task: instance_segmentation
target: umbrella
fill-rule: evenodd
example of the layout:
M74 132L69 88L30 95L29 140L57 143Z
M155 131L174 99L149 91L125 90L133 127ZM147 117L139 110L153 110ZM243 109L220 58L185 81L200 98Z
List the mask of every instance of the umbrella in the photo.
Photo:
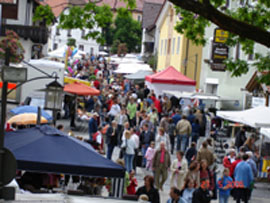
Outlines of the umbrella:
M26 113L37 113L38 111L38 107L34 106L24 105L25 106L20 106L15 108L10 111L12 113L16 115ZM47 112L42 109L41 110L41 116L42 116L47 120L52 120L52 116L50 116Z
M14 123L16 123L18 125L35 125L37 122L37 114L33 113L26 113L22 114L16 115L10 118L7 122L11 124ZM42 124L47 123L49 122L42 116L41 117L41 121L40 121Z
M64 91L66 92L80 96L85 96L90 95L94 96L95 94L96 96L100 94L100 91L94 88L93 88L81 83L76 82L71 84L66 84L64 87Z
M7 132L4 139L5 147L9 149L14 155L17 161L17 166L19 170L23 170L36 172L60 174L60 173L74 175L96 176L107 177L124 177L125 169L121 166L104 157L96 152L89 144L72 137L68 136L61 131L47 125L40 126L37 126L33 128L29 128L12 132Z

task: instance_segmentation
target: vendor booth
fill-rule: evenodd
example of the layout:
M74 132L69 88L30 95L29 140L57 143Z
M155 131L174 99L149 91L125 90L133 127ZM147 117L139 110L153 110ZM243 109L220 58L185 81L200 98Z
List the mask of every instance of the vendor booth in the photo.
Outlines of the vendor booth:
M260 128L260 133L264 136L260 137L260 153L263 158L262 159L260 163L260 166L258 170L258 177L262 178L266 178L267 176L267 168L270 167L270 153L269 149L270 145L270 116L269 118L270 112L270 107L260 106L254 108L241 111L219 111L217 112L217 116L230 121L244 124L254 128Z
M135 81L133 82L136 83L141 83L145 81L145 77L149 75L152 75L153 73L153 71L145 70L140 70L135 73L123 76L127 79Z
M164 91L171 91L190 92L194 92L196 89L196 81L193 80L185 76L176 70L174 67L171 66L162 71L152 75L146 76L145 81L145 83L150 90L154 90L154 91L156 95L160 95L164 94Z
M48 53L48 56L54 58L65 58L65 55L67 50L67 46L63 46L59 48ZM76 59L81 59L83 55L86 55L87 53L76 48L72 51L72 57Z
M87 143L65 134L65 133L47 125L43 125L12 132L7 132L5 135L4 146L12 152L16 158L18 170L23 170L27 172L33 173L32 178L40 174L63 174L90 177L106 177L122 182L125 174L125 170L123 167L104 157L98 153ZM124 184L114 185L114 189L118 194L114 197L122 197L123 185Z

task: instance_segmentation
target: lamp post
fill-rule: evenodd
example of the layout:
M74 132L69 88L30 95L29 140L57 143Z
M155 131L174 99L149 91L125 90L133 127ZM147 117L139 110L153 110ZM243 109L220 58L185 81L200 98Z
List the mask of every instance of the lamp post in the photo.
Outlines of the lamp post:
M1 109L1 114L0 137L0 199L4 198L14 198L14 191L10 188L3 187L7 184L15 177L16 173L16 163L15 159L13 155L9 150L4 148L4 139L5 129L6 111L7 99L8 91L7 93L8 82L25 82L26 80L27 75L27 71L25 68L21 68L9 67L10 57L10 49L8 48L6 49L5 60L5 66L2 66L1 73L3 84L2 88Z
M9 183L15 176L16 168L16 162L14 157L10 151L4 148L5 121L6 115L7 95L17 88L24 84L35 80L46 79L54 79L54 81L48 84L44 90L42 90L46 92L45 103L45 109L49 109L53 111L54 115L54 125L55 123L55 115L57 111L61 109L62 103L62 98L63 86L57 82L58 77L57 76L50 75L36 67L29 66L41 72L46 76L34 78L27 80L27 69L23 68L9 67L9 61L10 53L8 48L6 54L5 64L2 68L1 73L2 71L2 77L3 85L2 89L1 108L1 114L0 137L0 199L4 198L9 198L11 197L6 197L6 193L10 194L10 191L7 192L7 188L4 186ZM13 89L7 91L8 82L15 82L20 83Z
M46 89L40 90L46 92L45 95L45 104L44 109L51 110L52 110L53 114L53 121L54 127L56 124L56 115L58 111L61 111L62 107L62 102L63 86L55 80L47 85L46 84Z

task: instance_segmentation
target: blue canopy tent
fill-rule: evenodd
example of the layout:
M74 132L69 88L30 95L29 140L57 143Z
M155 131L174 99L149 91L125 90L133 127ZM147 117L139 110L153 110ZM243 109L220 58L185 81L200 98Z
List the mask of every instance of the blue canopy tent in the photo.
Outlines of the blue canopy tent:
M47 173L78 175L91 176L106 177L123 178L126 170L121 166L105 158L99 154L88 144L74 138L66 135L61 131L47 125L45 125L11 132L7 132L5 135L4 145L13 153L17 161L17 166L19 170L23 170L36 172Z

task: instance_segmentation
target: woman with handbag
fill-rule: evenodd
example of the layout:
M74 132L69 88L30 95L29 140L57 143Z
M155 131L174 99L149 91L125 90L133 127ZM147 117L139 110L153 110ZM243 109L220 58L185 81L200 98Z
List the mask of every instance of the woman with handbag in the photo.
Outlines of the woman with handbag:
M124 134L125 138L126 138L123 142L121 146L124 152L124 157L125 165L127 172L130 172L133 168L133 161L135 153L136 145L135 141L132 138L131 140L131 135L130 131L126 130Z

